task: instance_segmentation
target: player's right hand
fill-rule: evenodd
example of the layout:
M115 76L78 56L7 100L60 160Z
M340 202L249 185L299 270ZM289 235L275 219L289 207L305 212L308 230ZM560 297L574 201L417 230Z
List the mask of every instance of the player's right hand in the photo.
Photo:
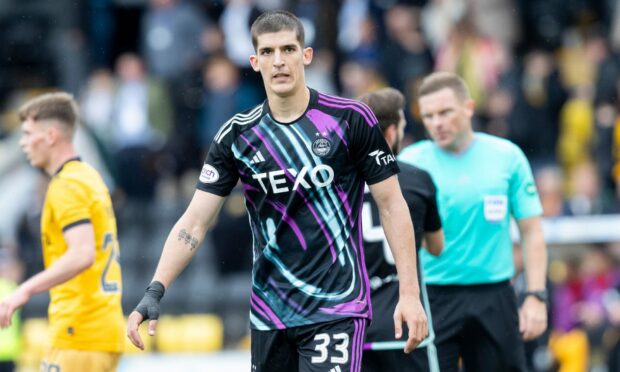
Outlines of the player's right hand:
M26 291L21 288L23 287L18 287L18 289L13 292L0 303L0 328L4 329L8 327L12 324L12 319L13 313L27 303L30 297Z
M132 313L128 316L127 333L128 337L134 345L144 351L144 344L138 332L139 326L142 322L148 319L149 320L148 329L149 336L154 336L160 311L160 302L165 292L165 288L162 283L158 281L153 281L147 288L145 294Z
M406 344L404 350L407 354L413 351L424 339L428 334L428 322L424 310L418 297L410 296L407 297L401 296L396 306L393 318L394 318L395 336L396 340L402 338L402 323L404 322L408 328L408 332Z

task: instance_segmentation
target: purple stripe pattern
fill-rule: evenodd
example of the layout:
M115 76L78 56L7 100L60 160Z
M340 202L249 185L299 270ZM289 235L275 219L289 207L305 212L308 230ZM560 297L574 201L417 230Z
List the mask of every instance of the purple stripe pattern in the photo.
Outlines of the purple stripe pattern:
M337 108L346 108L355 110L363 116L367 124L372 127L376 125L378 121L376 117L370 108L366 105L358 101L331 96L323 94L320 94L318 103L327 106Z
M361 225L361 212L365 179L381 179L397 172L391 165L378 164L370 153L377 150L387 153L389 149L377 128L377 120L371 110L362 102L321 94L311 89L310 104L304 115L294 122L283 125L273 119L267 103L263 104L263 112L241 123L231 122L225 128L227 134L211 145L206 163L219 171L219 178L199 182L199 189L226 196L240 179L253 237L253 257L251 307L251 328L259 330L277 330L350 318L355 320L350 371L360 371L366 321L371 315L369 282L364 261Z
M315 126L317 130L324 136L328 136L332 133L336 133L336 134L347 148L348 147L348 143L344 134L343 130L340 126L338 122L332 117L316 109L312 109L307 112L306 115Z
M242 134L239 137L255 152L257 151L256 147Z
M265 199L265 202L272 206L276 210L282 214L282 221L288 224L290 228L291 228L298 239L302 249L307 251L307 245L305 239L301 230L297 224L291 216L287 213L286 206L280 203L273 202L268 199Z
M333 245L333 238L326 229L324 223L315 210L311 203L307 199L307 198L299 187L296 191L303 199L306 206L310 212L311 212L322 231L328 242L331 254L332 254L332 262L335 262L337 257L335 248ZM260 132L256 127L253 127L252 130L262 141L265 147L271 155L273 159L278 165L282 169L288 169L288 167L280 157L276 151L267 140ZM285 172L286 177L292 182L294 183L295 179L289 172Z
M359 321L358 319L354 319L354 330L352 344L352 349L350 365L350 372L354 372L356 371L357 359L359 355L357 344L357 340L360 329Z
M360 201L358 213L358 248L357 252L359 252L359 264L358 266L361 270L361 276L364 281L364 285L366 292L366 300L368 304L368 317L372 319L371 293L370 286L370 281L367 272L365 261L363 242L362 218L362 214L364 198L364 189L365 183L363 183L360 188L361 190Z
M363 353L363 343L365 336L366 320L361 318L354 319L355 325L355 332L354 334L352 358L350 372L361 372L361 364Z
M284 329L286 328L282 322L265 302L261 299L253 292L251 295L251 303L252 305L256 304L257 307L265 313L267 318L275 325L277 329Z

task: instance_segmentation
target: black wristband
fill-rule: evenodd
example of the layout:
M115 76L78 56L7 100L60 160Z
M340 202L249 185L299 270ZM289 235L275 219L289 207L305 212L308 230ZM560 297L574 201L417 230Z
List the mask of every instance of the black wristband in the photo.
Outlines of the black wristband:
M165 288L161 282L157 281L153 281L146 289L144 296L134 310L141 314L143 318L142 321L149 320L156 320L159 318L160 306L160 301L164 294Z
M533 291L526 291L524 294L525 297L531 296L536 298L540 301L546 303L548 303L549 299L549 296L547 290L537 290Z
M165 288L163 284L161 282L157 281L153 281L147 286L146 290L146 294L151 296L155 298L159 301L163 296L165 292Z

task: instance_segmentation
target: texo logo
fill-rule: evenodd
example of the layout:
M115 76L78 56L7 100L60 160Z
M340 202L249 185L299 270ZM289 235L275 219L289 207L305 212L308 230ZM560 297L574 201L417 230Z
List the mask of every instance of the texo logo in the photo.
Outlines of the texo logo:
M376 150L372 152L367 156L374 156L376 161L377 165L386 165L390 163L395 161L394 155L390 154L385 155L384 156L385 152L380 150Z
M309 189L313 186L317 188L322 188L327 186L333 182L334 176L334 171L329 165L319 165L313 168L305 166L299 171L292 168L286 170L279 170L261 173L252 175L252 178L257 180L261 186L262 190L268 194L270 189L274 194L283 193L297 190L301 184L304 189ZM296 178L292 181L286 176L285 171ZM289 185L293 182L292 188Z

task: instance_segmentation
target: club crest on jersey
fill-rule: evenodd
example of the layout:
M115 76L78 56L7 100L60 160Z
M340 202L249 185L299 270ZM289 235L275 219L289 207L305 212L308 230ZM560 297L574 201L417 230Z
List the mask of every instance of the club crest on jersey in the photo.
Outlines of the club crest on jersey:
M213 183L219 180L219 174L218 172L214 167L209 164L204 164L200 175L199 180L204 183Z
M378 150L376 150L368 154L368 156L373 157L375 157L375 162L376 160L377 165L386 165L390 163L395 161L395 160L394 156L390 153L386 154L384 151Z
M331 149L331 145L330 141L322 137L318 137L313 143L312 146L312 150L316 155L321 157L325 156L329 153Z

